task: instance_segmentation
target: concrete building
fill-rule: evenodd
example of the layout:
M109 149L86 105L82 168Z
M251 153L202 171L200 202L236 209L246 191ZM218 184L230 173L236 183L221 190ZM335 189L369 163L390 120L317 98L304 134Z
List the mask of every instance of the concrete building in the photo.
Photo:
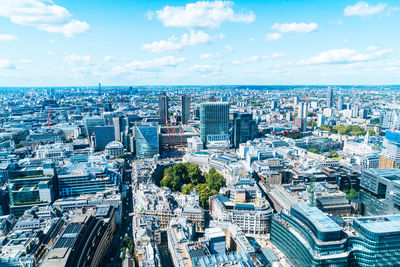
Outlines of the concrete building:
M248 234L265 234L269 233L270 229L270 224L272 213L273 212L267 201L261 201L249 203L241 204L243 203L237 203L224 196L220 195L216 195L210 198L210 205L211 213L214 219L217 220L227 221L236 223L242 230L244 232Z
M161 125L165 125L166 124L169 122L168 105L168 98L166 94L164 93L163 93L159 95L159 121Z
M378 215L400 213L400 170L396 169L370 169L368 170L363 170L362 172L360 184L361 188L359 199L363 202L364 212L365 215Z
M187 124L190 119L191 111L191 101L189 96L187 95L182 95L181 98L181 118L182 124Z

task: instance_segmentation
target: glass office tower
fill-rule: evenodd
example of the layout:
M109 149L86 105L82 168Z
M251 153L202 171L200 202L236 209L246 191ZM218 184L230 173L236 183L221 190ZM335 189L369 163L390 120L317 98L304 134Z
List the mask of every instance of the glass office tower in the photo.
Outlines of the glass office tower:
M207 136L212 135L225 135L229 134L229 103L225 102L205 102L200 105L200 133L201 139L204 144L207 144Z
M159 154L159 135L158 124L153 122L139 122L134 124L134 129L136 144L136 153L137 157L142 158L149 158Z

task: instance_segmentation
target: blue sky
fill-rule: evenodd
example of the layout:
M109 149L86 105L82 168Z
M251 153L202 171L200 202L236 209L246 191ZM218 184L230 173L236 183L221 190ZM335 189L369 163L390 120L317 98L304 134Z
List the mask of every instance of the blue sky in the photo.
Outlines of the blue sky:
M68 86L95 85L99 82L105 85L175 85L246 84L400 84L400 1L313 1L309 0L289 1L198 1L70 0L0 0L0 86Z

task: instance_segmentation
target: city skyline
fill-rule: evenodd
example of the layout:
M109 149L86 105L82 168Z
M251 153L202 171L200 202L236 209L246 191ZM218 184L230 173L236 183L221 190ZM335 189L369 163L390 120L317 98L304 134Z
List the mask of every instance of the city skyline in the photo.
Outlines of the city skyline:
M165 85L268 84L272 85L319 84L343 85L348 84L399 84L400 68L398 47L400 38L394 34L400 22L400 4L395 1L337 1L330 3L323 1L272 1L261 3L257 1L128 1L124 0L92 2L86 1L0 0L0 86L94 86L100 82L105 85Z

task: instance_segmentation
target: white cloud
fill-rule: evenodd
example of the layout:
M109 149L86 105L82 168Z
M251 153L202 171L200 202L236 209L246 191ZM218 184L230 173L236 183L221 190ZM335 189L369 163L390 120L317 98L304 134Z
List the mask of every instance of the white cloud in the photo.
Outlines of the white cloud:
M74 64L78 65L83 64L89 64L91 60L91 56L89 55L81 56L71 54L73 55L68 55L63 57L64 61L69 64Z
M208 34L201 30L196 32L192 30L191 30L189 35L186 33L183 34L181 38L181 42L183 46L194 46L192 45L207 43L211 41L211 37Z
M266 35L266 40L269 41L274 41L278 40L282 38L282 35L279 33L270 33Z
M271 58L276 58L283 57L286 55L282 53L273 53L271 56Z
M267 57L261 56L263 57L259 56L251 56L253 57L244 58L240 60L235 60L231 63L235 65L240 64L242 64L251 62L255 62L265 58Z
M207 60L219 58L221 57L221 54L219 53L214 54L210 53L208 53L200 55L200 59L209 59Z
M285 54L281 53L273 53L272 55L268 56L253 56L245 58L239 60L235 60L231 63L235 65L248 63L261 61L263 60L270 59L274 59L285 56Z
M181 57L180 58L176 58L172 56L165 56L167 57L160 58L156 58L151 60L143 61L134 61L126 65L125 67L134 70L153 71L158 70L164 67L175 67L179 64L185 61L185 58Z
M2 60L0 60L0 69L7 69L11 70L16 69L15 65L13 63L12 64L10 60L6 59Z
M0 41L8 41L17 40L17 37L13 35L9 34L0 34Z
M378 14L382 12L386 9L387 5L382 3L378 3L377 5L370 5L364 2L359 2L352 6L351 5L347 6L344 10L344 15L347 16L362 16L360 17L370 16Z
M390 50L381 50L368 54L363 54L357 53L357 51L353 49L334 49L332 50L325 51L314 57L313 57L299 61L298 64L312 65L315 64L346 64L369 61L377 60L390 53Z
M374 51L378 50L380 48L376 46L369 46L367 49L367 50Z
M221 69L217 66L207 65L195 65L190 68L191 71L196 72L206 73L219 72L220 70Z
M110 55L106 55L104 58L105 61L114 61L114 57Z
M233 52L234 51L233 47L229 45L225 45L225 50L228 52Z
M299 23L286 23L284 24L276 23L270 28L282 32L286 33L288 32L307 33L314 31L318 29L318 24L314 23L313 22L308 24L303 22Z
M179 41L175 36L172 36L166 40L156 41L152 43L142 45L142 49L154 53L155 53L180 50L187 46L193 46L198 44L207 43L211 42L212 38L208 34L203 31L197 31L191 30L189 34L185 32L181 37Z
M53 51L48 51L48 53L47 51L48 55L54 55L56 53Z
M218 28L224 21L233 22L251 23L255 20L255 16L253 12L243 13L236 13L232 8L234 2L226 1L200 1L193 3L189 3L184 6L165 6L163 9L156 11L157 17L166 27L177 27L194 28L198 27L209 28Z
M22 63L33 63L34 61L30 59L20 59L19 62Z
M53 33L60 33L67 37L71 37L83 33L89 29L89 25L85 22L73 19L71 13L63 7L56 5L50 0L0 0L0 16L9 18L13 23L26 26L31 26L41 30Z
M55 40L49 40L49 43L55 43Z

